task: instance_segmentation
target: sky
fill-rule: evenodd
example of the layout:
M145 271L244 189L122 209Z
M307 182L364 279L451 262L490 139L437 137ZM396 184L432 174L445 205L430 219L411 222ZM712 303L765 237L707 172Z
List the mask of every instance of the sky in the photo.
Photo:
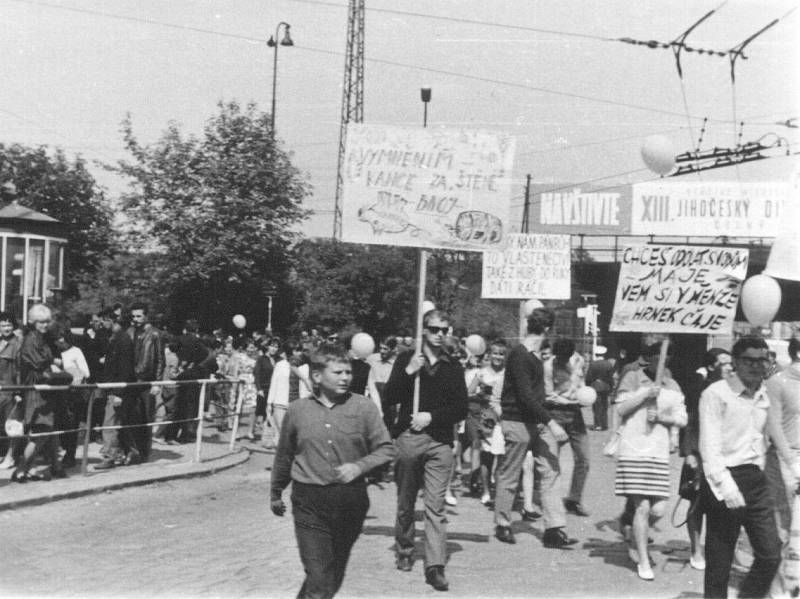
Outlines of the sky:
M653 180L639 156L643 138L654 133L667 136L679 153L695 148L702 133L702 148L731 147L739 142L784 138L795 152L800 130L779 124L800 117L800 12L797 0L604 0L482 0L368 0L366 4L364 122L418 127L424 118L419 87L432 88L427 125L480 128L512 133L517 140L511 196L512 211L521 209L526 174L535 182L607 185ZM272 98L274 50L265 44L280 22L290 23L294 47L278 47L276 126L278 136L314 189L306 205L316 214L300 228L308 236L332 235L347 17L346 0L0 0L0 142L60 147L89 161L94 175L113 199L127 184L95 164L126 158L119 125L129 112L136 135L144 142L154 142L171 120L180 123L186 132L198 134L221 100L253 101L268 112ZM715 11L684 39L691 48L729 51L777 18L778 22L752 41L736 64L733 85L729 56L682 52L683 76L679 78L672 50L624 43L619 38L671 42L710 11ZM687 177L714 180L766 181L788 178L796 158L780 156L774 158Z

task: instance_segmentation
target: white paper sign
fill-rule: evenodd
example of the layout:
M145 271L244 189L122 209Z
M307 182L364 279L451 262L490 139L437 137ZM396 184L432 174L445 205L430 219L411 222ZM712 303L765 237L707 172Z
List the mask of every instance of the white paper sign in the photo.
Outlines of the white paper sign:
M569 299L571 295L571 247L569 235L538 234L512 234L507 236L505 248L485 251L483 257L482 298L526 299L530 298L549 299Z
M742 282L746 275L748 259L748 249L676 245L634 245L624 247L610 330L615 331L669 333L723 334L731 331L740 294Z
M714 182L700 182L657 181L634 184L632 198L631 235L763 237L776 237L779 224L785 216L783 208L789 192L789 185L785 182L740 182L736 181Z
M476 130L436 128L408 128L382 125L350 124L347 133L345 163L343 169L342 240L350 242L385 245L478 250L499 246L508 232L509 204L515 139L507 134Z

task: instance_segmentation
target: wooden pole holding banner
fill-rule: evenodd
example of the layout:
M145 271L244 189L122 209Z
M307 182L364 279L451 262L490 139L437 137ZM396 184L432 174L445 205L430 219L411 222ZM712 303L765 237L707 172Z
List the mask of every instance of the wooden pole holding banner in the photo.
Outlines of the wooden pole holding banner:
M661 341L659 360L657 365L655 383L655 387L660 389L662 385L666 366L666 362L670 340L668 336L665 339ZM657 407L657 398L650 398L648 401L648 407ZM654 424L648 421L646 429L649 434L653 430Z
M424 249L419 249L418 272L417 316L415 344L415 356L419 357L422 352L423 306L425 299L426 288L428 252ZM420 371L418 370L415 376L412 414L417 414L419 410L420 378Z

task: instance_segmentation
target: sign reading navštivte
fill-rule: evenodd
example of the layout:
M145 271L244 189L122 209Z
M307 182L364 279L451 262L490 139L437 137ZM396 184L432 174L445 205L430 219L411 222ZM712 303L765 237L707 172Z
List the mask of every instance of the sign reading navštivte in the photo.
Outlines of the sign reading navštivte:
M449 128L412 128L382 125L350 124L348 128L343 172L342 239L349 242L385 245L466 250L483 250L500 245L509 229L509 205L515 138L506 134L486 131Z
M503 299L527 299L533 297L543 299L569 299L571 295L571 244L569 235L527 234L509 234L503 248L488 250L483 253L482 286L482 298Z
M736 248L671 245L631 245L624 248L621 259L621 267L610 327L611 331L626 332L724 334L731 331L740 294L742 282L746 275L749 250Z
M657 181L633 184L631 234L636 235L763 237L773 237L777 235L784 211L783 207L789 195L789 184L783 181L765 182L700 182Z
M578 185L548 184L537 183L532 185L531 219L529 223L529 230L542 233L565 234L623 235L630 233L631 207L631 185L624 185L611 187L595 188Z

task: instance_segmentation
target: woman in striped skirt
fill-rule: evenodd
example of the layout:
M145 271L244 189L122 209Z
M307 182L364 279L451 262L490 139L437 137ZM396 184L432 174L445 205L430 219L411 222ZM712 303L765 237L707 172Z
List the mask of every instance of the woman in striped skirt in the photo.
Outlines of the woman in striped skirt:
M647 347L643 356L648 363L640 369L628 372L620 382L615 402L617 411L622 420L615 483L615 494L629 498L635 507L633 522L633 541L638 559L638 576L645 580L653 580L654 576L647 549L650 526L664 515L670 493L669 466L670 445L677 429L686 425L687 419L683 396L677 383L665 371L660 388L655 385L656 371L660 349L660 342Z

